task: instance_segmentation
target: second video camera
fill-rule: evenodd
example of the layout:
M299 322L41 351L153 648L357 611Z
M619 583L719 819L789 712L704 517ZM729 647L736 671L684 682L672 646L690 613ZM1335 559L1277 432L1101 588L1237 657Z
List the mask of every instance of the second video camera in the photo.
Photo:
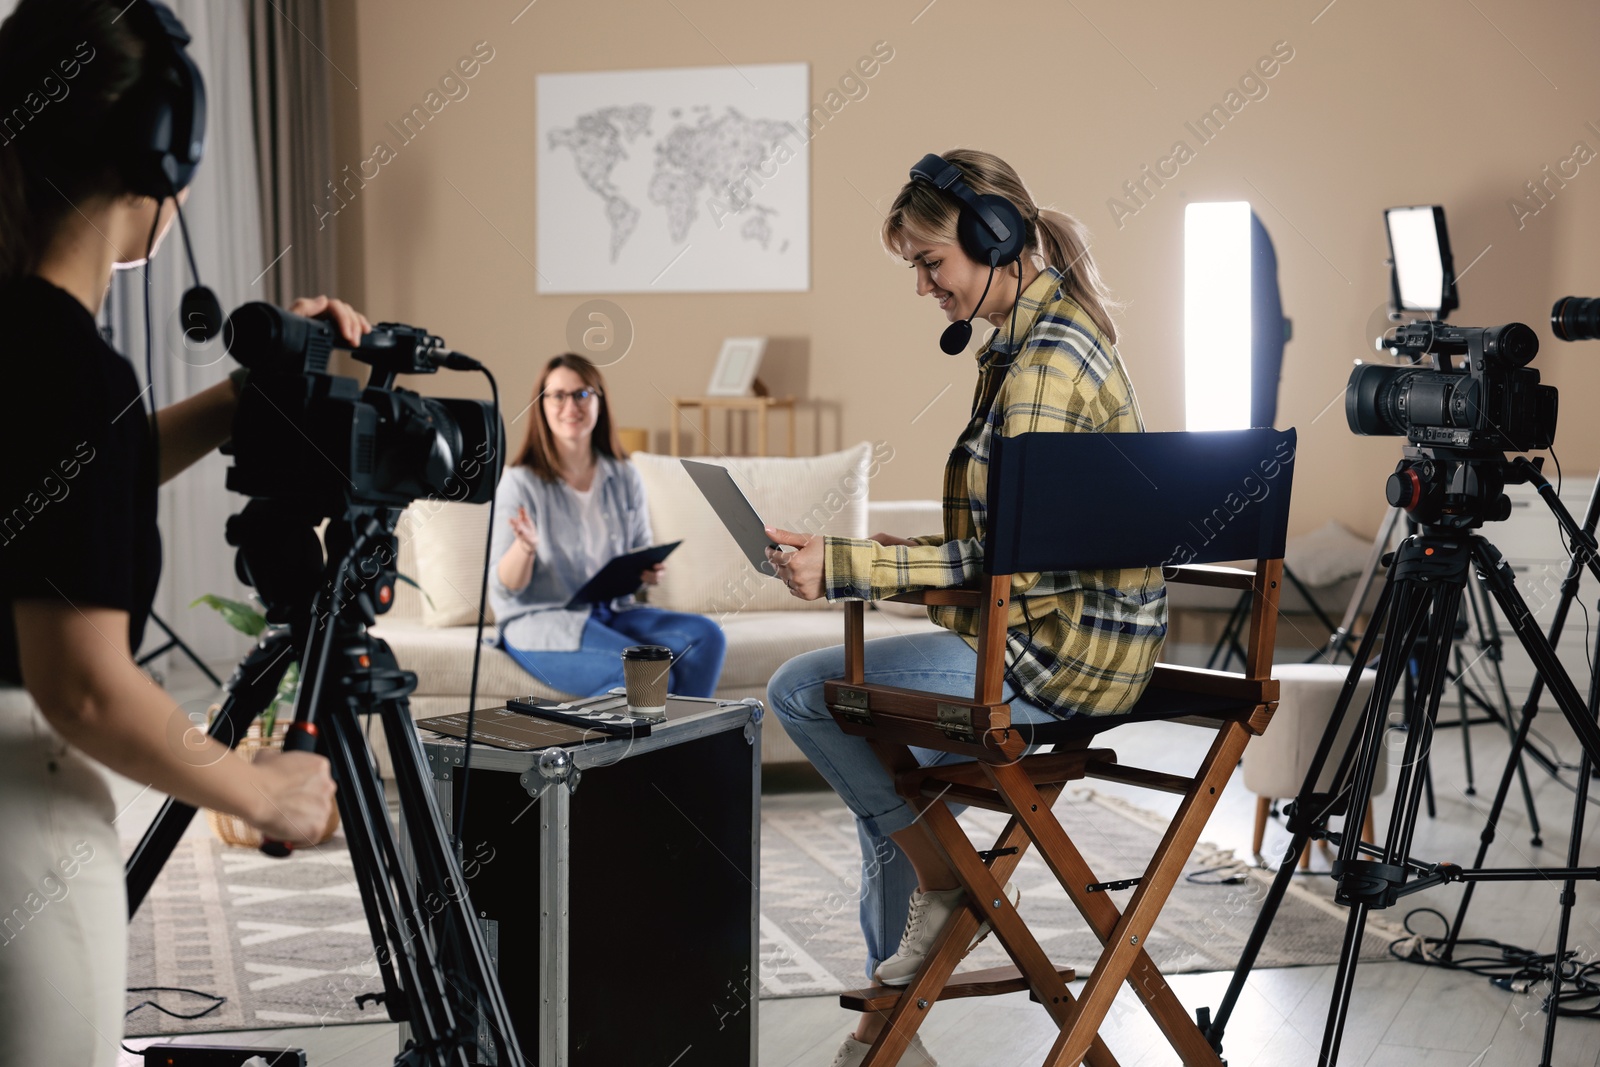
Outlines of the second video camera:
M1538 337L1530 327L1520 323L1480 328L1451 326L1426 320L1397 327L1392 336L1378 339L1377 346L1414 362L1432 356L1431 366L1356 365L1346 388L1346 417L1351 430L1357 434L1405 436L1414 445L1465 452L1524 452L1548 448L1554 441L1557 418L1557 389L1541 384L1538 371L1526 366L1538 351Z

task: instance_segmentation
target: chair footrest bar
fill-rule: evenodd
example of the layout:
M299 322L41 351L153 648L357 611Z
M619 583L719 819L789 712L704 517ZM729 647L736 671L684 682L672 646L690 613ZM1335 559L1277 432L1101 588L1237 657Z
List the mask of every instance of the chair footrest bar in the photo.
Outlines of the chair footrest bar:
M1195 784L1194 778L1102 761L1091 761L1087 767L1085 777L1127 784L1187 797L1190 790Z
M1029 989L1029 983L1014 966L1000 966L974 971L954 974L935 999L941 1000L971 997L1000 995ZM893 1008L904 991L901 987L873 986L840 993L840 1006L853 1011L886 1011ZM1057 971L1063 981L1069 983L1076 979L1075 968L1058 966Z

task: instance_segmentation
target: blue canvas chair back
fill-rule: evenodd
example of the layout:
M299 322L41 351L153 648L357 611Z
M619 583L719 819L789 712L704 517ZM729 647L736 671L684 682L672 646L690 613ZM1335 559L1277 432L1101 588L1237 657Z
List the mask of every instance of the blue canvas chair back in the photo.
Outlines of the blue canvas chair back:
M1261 428L1236 431L1121 433L1035 432L994 440L989 463L985 572L992 575L1039 571L1127 568L1277 559L1283 556L1296 446L1296 431Z

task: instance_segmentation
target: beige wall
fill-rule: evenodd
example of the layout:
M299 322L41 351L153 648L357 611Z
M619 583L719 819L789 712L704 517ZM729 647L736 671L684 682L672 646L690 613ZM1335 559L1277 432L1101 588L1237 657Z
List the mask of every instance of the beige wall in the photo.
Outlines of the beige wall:
M1569 292L1600 294L1600 161L1586 165L1521 225L1506 203L1583 141L1598 152L1600 8L1583 0L1374 3L1363 0L1144 4L894 0L795 4L747 0L538 0L512 25L522 0L333 0L331 59L356 86L336 76L339 162L357 165L456 60L484 41L495 51L462 100L450 104L336 216L343 289L371 315L422 324L489 363L500 376L509 418L525 404L537 365L564 347L568 315L588 297L536 295L534 77L541 72L806 60L815 102L878 40L894 48L894 59L812 140L812 290L796 294L613 294L637 331L632 353L608 374L620 423L665 429L668 396L702 390L723 336L765 334L809 355L809 395L837 406L807 441L887 440L896 451L871 490L884 498L937 496L941 463L971 403L971 360L938 352L942 314L912 293L911 275L879 250L877 221L919 155L957 145L985 147L1012 160L1039 200L1078 214L1094 231L1093 254L1122 301L1121 344L1152 429L1182 428L1182 208L1187 199L1250 199L1274 239L1295 339L1286 352L1279 423L1302 433L1294 525L1298 532L1336 516L1364 534L1375 528L1398 441L1354 438L1344 426L1341 393L1351 362L1369 352L1386 293L1382 207L1435 201L1447 206L1464 300L1454 322L1481 326L1518 318L1538 328L1544 348L1535 365L1564 392L1559 449L1569 472L1597 468L1600 416L1588 410L1600 381L1600 346L1553 342L1545 320L1553 298ZM1282 40L1294 54L1208 145L1186 130ZM1119 227L1107 201L1184 139L1195 157ZM472 379L456 376L426 387L481 396Z

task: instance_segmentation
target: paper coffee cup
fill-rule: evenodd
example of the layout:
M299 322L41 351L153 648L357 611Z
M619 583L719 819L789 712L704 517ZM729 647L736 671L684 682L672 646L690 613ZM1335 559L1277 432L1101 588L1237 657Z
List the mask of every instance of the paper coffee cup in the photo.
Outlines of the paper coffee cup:
M670 648L657 645L642 645L626 648L622 653L626 694L630 712L641 717L665 718L669 675L673 654Z

